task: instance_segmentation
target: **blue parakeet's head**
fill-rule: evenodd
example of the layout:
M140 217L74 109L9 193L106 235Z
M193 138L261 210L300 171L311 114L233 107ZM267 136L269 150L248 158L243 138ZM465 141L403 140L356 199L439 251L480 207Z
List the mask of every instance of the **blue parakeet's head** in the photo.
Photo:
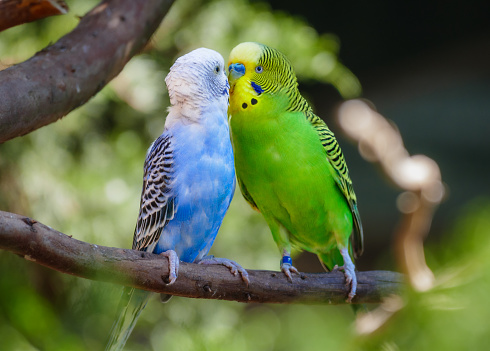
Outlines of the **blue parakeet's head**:
M165 79L169 94L171 106L169 109L170 114L178 111L182 116L192 120L197 120L203 109L211 104L218 103L220 108L226 110L228 102L229 92L229 85L225 70L223 57L217 52L213 50L205 48L200 48L178 58L171 68L169 73Z

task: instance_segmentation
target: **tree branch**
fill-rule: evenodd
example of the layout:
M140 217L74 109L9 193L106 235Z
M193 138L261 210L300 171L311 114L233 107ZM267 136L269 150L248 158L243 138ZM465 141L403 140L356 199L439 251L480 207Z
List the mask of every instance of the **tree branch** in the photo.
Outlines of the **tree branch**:
M11 27L25 23L34 21L51 16L65 14L67 13L68 7L64 1L58 0L2 0L0 3L0 32Z
M23 63L8 68L0 72L0 97L0 143L25 134L55 121L86 102L99 91L113 78L119 73L132 56L141 51L168 11L174 0L149 0L145 1L123 0L108 0L102 2L83 17L77 27L71 32Z
M247 287L241 279L230 274L228 269L222 266L215 266L181 263L178 278L174 284L166 286L168 267L168 261L159 255L134 250L105 247L79 241L29 218L15 214L0 211L0 249L8 250L29 260L61 272L89 279L114 283L157 292L193 298L218 299L245 302L290 303L294 302L344 304L348 291L343 273L339 272L302 274L293 278L293 283L288 282L281 272L249 270L250 283ZM401 288L403 278L400 273L385 271L372 271L370 272L358 272L358 292L352 303L379 303L385 297L398 293Z

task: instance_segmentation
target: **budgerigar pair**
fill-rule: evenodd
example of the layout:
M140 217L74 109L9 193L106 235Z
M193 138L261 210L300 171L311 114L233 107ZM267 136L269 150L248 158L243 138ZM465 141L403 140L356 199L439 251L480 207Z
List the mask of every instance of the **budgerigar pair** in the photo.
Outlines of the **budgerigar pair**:
M210 249L232 198L235 186L234 162L241 191L251 206L262 213L282 254L281 269L292 282L292 273L298 273L290 257L291 245L316 253L328 270L340 265L350 289L348 296L349 301L355 296L357 284L355 270L351 255L361 255L363 246L362 229L355 196L343 156L335 137L322 120L314 114L306 101L299 93L294 72L288 60L277 50L255 43L242 43L231 52L229 66L230 96L222 57L210 49L199 49L177 59L166 79L171 102L163 133L150 147L146 160L140 211L134 237L133 248L168 256L170 284L177 278L179 261L224 264L248 282L247 271L231 260L204 257ZM120 315L114 326L107 350L121 350L133 328L139 314L147 303L150 293L125 287ZM228 98L231 131L232 149L227 121Z

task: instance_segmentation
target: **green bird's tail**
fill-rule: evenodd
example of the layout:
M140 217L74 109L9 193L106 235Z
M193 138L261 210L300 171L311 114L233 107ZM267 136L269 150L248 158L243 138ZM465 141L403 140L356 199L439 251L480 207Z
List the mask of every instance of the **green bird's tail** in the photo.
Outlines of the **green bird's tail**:
M112 328L110 338L106 346L105 351L111 351L122 350L134 327L141 312L145 307L152 293L147 291L126 287L124 287L122 297L118 307L119 315Z

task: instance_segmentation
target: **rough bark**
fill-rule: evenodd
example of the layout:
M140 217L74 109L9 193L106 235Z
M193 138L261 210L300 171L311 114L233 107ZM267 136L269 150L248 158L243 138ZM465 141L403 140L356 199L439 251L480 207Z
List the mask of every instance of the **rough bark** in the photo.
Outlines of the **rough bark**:
M29 260L61 272L89 279L114 283L157 292L193 298L231 300L241 302L292 303L317 303L340 304L344 303L348 292L342 272L319 273L303 273L299 276L295 275L291 284L281 272L248 270L250 282L248 286L239 277L233 276L224 266L215 266L181 263L178 278L174 284L167 286L168 260L157 255L138 251L100 246L79 241L29 218L15 214L0 211L0 249L8 250ZM399 273L384 271L371 271L358 273L358 292L352 303L380 303L384 297L400 292L403 276Z
M102 2L83 17L75 29L25 62L12 66L0 72L0 143L25 134L55 121L86 102L118 74L129 60L144 47L168 11L174 0L148 0L144 1L124 0L108 0Z
M68 10L68 7L64 1L58 0L0 0L0 31L25 23L42 19L50 16L66 14Z

